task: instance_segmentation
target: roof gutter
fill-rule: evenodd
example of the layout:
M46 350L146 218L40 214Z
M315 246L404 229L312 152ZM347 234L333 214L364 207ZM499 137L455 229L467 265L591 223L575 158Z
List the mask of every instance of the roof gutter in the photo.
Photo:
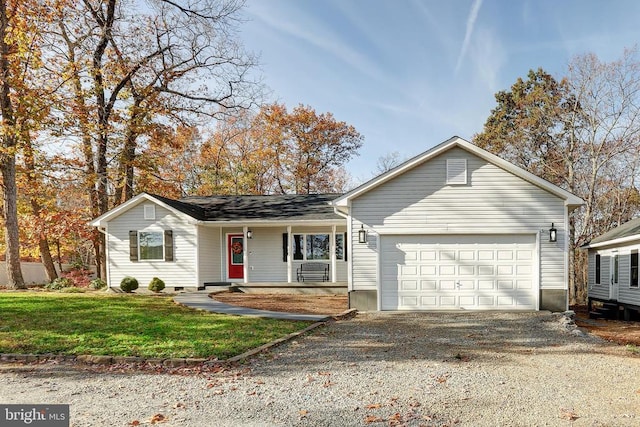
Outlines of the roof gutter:
M587 249L598 248L613 245L617 245L622 243L626 243L640 240L640 235L633 235L631 236L623 237L621 238L594 243L588 243L580 247L582 249Z

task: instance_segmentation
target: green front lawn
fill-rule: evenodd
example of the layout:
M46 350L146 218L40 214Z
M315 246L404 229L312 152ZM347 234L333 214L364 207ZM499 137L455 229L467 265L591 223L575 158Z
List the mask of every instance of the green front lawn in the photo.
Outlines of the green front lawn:
M303 322L212 314L176 305L170 297L128 295L70 294L35 292L1 292L0 297L0 353L22 353L41 354L137 356L148 357L189 357L226 359L301 329L310 323Z

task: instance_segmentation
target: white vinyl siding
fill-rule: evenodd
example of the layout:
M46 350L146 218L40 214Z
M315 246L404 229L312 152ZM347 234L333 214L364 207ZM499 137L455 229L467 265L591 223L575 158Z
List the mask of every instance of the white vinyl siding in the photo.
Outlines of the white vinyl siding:
M108 222L108 277L110 286L117 287L124 276L131 276L137 278L141 288L146 288L153 277L158 277L164 281L167 287L197 287L195 238L196 234L195 226L191 224L186 216L177 215L161 206L155 206L155 214L156 218L153 222L145 218L145 203L140 203ZM160 260L146 260L130 261L129 231L144 232L162 232L166 230L172 230L173 242L173 261L167 262Z
M221 229L217 227L200 226L198 229L198 243L197 241L199 256L198 260L199 264L200 285L209 282L219 282L224 281L222 274L223 270L221 259L225 251L220 247L225 244L223 235L221 238Z
M640 288L631 286L631 252L640 250L640 245L636 243L631 245L616 247L610 247L603 249L590 249L588 255L588 295L592 298L609 300L610 298L621 303L630 304L640 306ZM617 255L618 257L618 280L617 289L612 289L611 280L614 274L611 270L611 260ZM596 254L599 254L601 259L601 284L595 283L595 260Z
M565 265L565 207L562 199L488 162L461 148L454 148L363 194L352 201L351 214L353 219L351 224L353 253L352 274L352 290L377 289L377 260L379 256L375 237L377 233L383 234L473 234L540 233L539 263L540 267L540 289L567 289ZM450 186L446 184L446 164L448 159L466 159L468 182L465 186ZM369 232L370 241L366 244L357 244L357 233L362 223ZM558 231L557 242L549 243L548 232L553 222Z

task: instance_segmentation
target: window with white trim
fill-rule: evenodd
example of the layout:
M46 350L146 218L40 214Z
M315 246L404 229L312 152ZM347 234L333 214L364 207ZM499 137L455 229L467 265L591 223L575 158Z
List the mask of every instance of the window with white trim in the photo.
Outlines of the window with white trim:
M131 230L129 233L129 243L130 261L174 261L173 234L172 230L165 230L157 231L153 230L141 231Z
M446 164L446 183L450 185L462 185L467 184L467 159L447 159Z
M162 232L148 231L142 231L138 233L138 238L139 260L164 260L164 251L163 234Z
M632 250L630 256L630 287L638 288L639 284L638 279L638 250Z
M596 253L595 258L595 284L600 284L601 282L601 255Z
M330 234L293 234L293 260L330 260ZM344 233L336 233L335 238L335 254L337 260L345 260L345 240Z

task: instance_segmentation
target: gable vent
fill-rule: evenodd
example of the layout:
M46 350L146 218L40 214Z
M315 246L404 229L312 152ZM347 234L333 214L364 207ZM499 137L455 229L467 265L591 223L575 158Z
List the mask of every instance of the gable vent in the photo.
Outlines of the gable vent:
M144 219L147 220L154 220L156 219L155 214L155 205L147 204L145 205L144 206Z
M449 184L459 185L462 184L467 184L467 163L466 159L447 159L446 183Z

